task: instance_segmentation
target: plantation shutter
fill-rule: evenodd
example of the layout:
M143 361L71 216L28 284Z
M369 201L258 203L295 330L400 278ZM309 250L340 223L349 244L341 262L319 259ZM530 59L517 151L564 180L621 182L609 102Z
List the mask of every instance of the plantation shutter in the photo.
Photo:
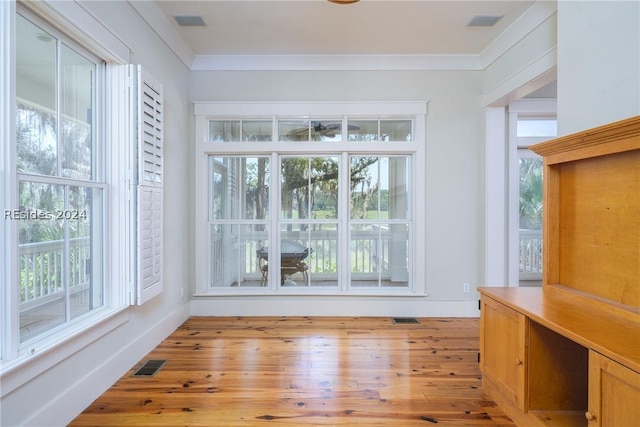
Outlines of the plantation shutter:
M137 304L140 305L162 292L163 288L162 277L163 218L162 214L163 196L163 108L162 85L139 65L137 71L137 122L138 158L137 213Z

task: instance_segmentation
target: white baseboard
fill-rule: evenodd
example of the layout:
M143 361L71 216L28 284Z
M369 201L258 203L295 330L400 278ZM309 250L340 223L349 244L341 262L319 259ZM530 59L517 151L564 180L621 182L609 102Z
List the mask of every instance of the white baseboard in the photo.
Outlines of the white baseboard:
M303 302L299 299L277 299L273 298L263 299L237 298L231 297L203 298L191 300L191 315L196 316L327 316L406 317L479 317L478 300L458 301L397 300L366 298L325 298L316 296L311 300L307 299Z

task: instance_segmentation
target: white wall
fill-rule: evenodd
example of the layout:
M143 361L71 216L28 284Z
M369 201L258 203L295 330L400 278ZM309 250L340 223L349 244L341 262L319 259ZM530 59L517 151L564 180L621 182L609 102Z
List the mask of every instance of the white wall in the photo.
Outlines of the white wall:
M426 263L426 286L429 296L416 299L401 298L379 299L348 297L348 303L343 305L330 298L313 297L313 313L328 315L405 315L428 316L437 312L441 315L478 315L476 287L484 276L484 180L483 175L484 141L483 116L480 109L481 71L342 71L320 72L248 71L244 72L192 72L190 99L196 101L428 101L426 136L427 140L426 183L422 183L427 199L427 209L422 215L426 218L427 246L425 259L416 261ZM269 297L245 299L228 297L198 300L192 304L193 314L299 314L300 306L300 298ZM473 285L470 294L462 293L465 281ZM461 306L453 301L469 302Z
M163 83L165 107L165 146L164 235L165 246L164 261L164 293L141 307L130 307L124 315L129 318L124 324L3 397L1 425L5 426L26 425L53 426L65 425L179 325L189 313L187 293L181 298L181 288L191 280L189 265L191 246L188 208L190 204L187 190L189 183L189 154L187 149L191 128L187 95L189 71L145 24L127 2L83 2L90 13L105 24L131 51L131 62L144 65Z
M569 134L640 114L640 1L563 1L558 3L558 135Z

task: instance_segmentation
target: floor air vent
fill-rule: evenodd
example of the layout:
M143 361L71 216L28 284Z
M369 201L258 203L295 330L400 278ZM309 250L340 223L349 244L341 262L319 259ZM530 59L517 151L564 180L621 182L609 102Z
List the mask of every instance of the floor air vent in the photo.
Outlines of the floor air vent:
M131 377L150 377L155 375L167 362L167 360L149 360L143 364Z
M392 322L399 324L418 324L419 322L416 318L410 317L394 317Z

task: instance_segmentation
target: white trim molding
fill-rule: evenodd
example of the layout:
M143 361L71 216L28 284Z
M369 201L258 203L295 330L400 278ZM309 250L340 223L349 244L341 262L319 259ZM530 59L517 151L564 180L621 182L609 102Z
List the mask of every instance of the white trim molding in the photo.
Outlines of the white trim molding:
M485 201L486 209L485 247L486 261L486 269L485 286L505 286L508 280L507 273L507 203L506 199L507 183L506 169L507 143L505 132L506 128L506 111L504 107L491 107L485 109L486 119L486 151L485 155L486 169L486 197Z
M236 296L195 299L191 300L191 316L211 316L211 312L218 316L347 316L392 317L396 316L407 317L466 317L473 318L479 316L477 300L465 301L451 301L431 300L425 295L408 299L388 297L384 298L368 297L320 296L314 297L313 303L309 303L309 298L304 296L292 297L240 297Z
M464 70L477 71L483 69L478 55L196 55L192 64L188 64L192 71L311 71L315 70L336 71L409 71L432 70L438 71L455 70Z
M15 157L15 124L16 120L15 101L16 75L14 66L16 57L15 44L11 35L15 34L16 18L16 7L14 2L0 1L0 141L0 199L3 203L3 221L0 227L0 281L5 284L13 283L18 274L16 255L12 250L17 244L17 221L4 220L4 209L14 209L18 207L11 204L7 201L17 201L16 168ZM0 324L14 324L19 322L19 311L17 304L9 303L17 300L18 287L10 286L1 286L0 293ZM19 338L17 329L0 328L0 361L4 358L10 359L16 357Z
M199 116L234 117L243 117L264 116L266 111L275 116L295 116L300 115L300 111L304 111L304 115L315 116L330 116L335 117L344 115L375 116L382 117L386 114L401 115L427 115L428 101L399 101L335 102L219 102L203 101L194 103L194 115Z

